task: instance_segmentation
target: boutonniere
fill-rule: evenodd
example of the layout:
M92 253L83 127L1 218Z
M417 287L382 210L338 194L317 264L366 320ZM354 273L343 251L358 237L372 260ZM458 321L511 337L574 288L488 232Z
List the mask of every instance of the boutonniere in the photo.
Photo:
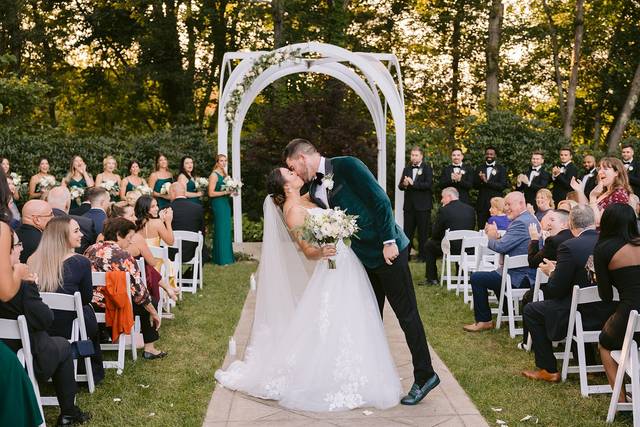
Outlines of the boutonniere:
M628 171L632 171L633 170L633 166L631 165L629 165L628 170Z
M333 174L327 174L322 178L322 182L324 185L328 190L332 190L334 185Z
M453 170L454 173L459 174L461 170L459 167L454 167Z
M566 170L564 166L563 165L560 169L560 173L565 173L565 169Z
M491 175L495 176L497 173L495 169L494 168L491 172Z
M422 168L420 168L419 170L418 168L417 174L418 176L422 175L423 171L422 173Z

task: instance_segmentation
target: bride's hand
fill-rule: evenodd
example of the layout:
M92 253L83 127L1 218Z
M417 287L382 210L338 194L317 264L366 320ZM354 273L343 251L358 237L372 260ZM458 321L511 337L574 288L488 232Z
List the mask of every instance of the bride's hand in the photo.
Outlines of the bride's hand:
M337 252L334 244L328 244L320 247L322 260L323 259L327 259L336 255Z

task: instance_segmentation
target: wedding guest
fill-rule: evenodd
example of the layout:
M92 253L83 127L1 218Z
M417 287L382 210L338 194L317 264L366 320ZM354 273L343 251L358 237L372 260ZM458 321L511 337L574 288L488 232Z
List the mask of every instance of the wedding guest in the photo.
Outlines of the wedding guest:
M159 209L163 209L168 206L170 202L168 192L169 191L163 192L163 188L165 184L173 182L173 176L170 171L167 157L161 153L156 156L155 163L155 171L149 176L149 185L152 190L152 194L155 198L158 204Z
M576 203L580 203L580 194L581 192L575 190L571 190L573 191L569 191L566 195L566 199L564 200L575 201Z
M104 234L105 241L96 243L89 248L85 254L91 262L93 271L101 272L116 271L123 271L130 274L131 282L131 294L134 314L140 316L141 330L144 342L144 349L143 358L150 360L164 357L168 354L156 348L155 343L159 338L158 329L160 328L161 320L153 304L146 285L141 279L141 275L136 262L127 251L135 232L135 224L123 218L112 218L105 221ZM103 291L99 288L94 292L92 304L100 310L104 310L105 305Z
M29 275L27 280L22 281L18 292L13 298L6 302L0 302L0 318L16 320L21 314L25 316L29 330L29 334L34 371L37 381L44 383L51 378L60 409L60 413L57 420L57 425L71 425L88 421L92 416L88 413L82 412L75 404L75 399L77 392L77 385L75 381L73 359L71 353L71 346L68 340L62 337L50 336L47 331L53 321L53 313L40 297L37 286L33 281L35 275ZM16 353L21 347L21 342L17 340L2 340ZM12 262L18 264L20 245L13 247Z
M12 214L9 208L9 202L12 198L3 168L0 167L0 301L6 302L13 298L18 291L20 286L20 281L29 273L25 271L26 266L22 264L16 264L17 268L13 268L13 263L11 263L9 254L13 247L14 233L9 225L12 218Z
M548 211L555 209L555 205L551 191L545 188L538 190L536 196L536 204L535 215L538 220L541 221Z
M104 374L96 316L91 303L93 292L91 269L91 263L87 258L74 252L81 246L82 238L82 233L77 222L69 216L55 217L48 223L43 233L39 247L29 258L27 262L30 270L37 275L38 279L37 285L40 292L48 292L72 295L76 292L80 293L83 305L84 321L88 338L93 341L95 354L92 358L94 381L99 382L104 378ZM71 339L72 326L77 314L67 311L53 310L54 317L53 322L48 329L50 335Z
M91 209L91 204L89 200L87 191L85 191L81 198L81 203L77 203L78 201L76 198L75 201L78 206L77 208L70 207L70 213L77 216L82 216L86 213ZM74 200L72 196L71 201L71 206L73 206Z
M232 192L227 190L223 190L224 180L227 176L227 157L219 153L216 157L216 163L212 172L209 178L209 183L208 194L211 200L211 205L213 216L213 228L212 263L219 265L227 265L235 262L233 252L231 234L231 213L230 196Z
M129 162L127 170L129 171L129 175L122 179L120 187L120 200L126 200L127 194L135 190L139 187L144 186L149 186L144 178L140 176L141 169L140 164L137 160L133 160ZM131 205L134 206L135 202Z
M107 217L106 214L106 210L110 203L110 197L108 192L104 188L96 186L87 190L87 198L91 206L91 208L82 216L92 220L96 234L99 234L103 232L103 224Z
M628 175L630 184L634 194L640 195L640 164L634 160L634 150L632 144L626 144L621 147L621 155L623 163Z
M593 189L597 184L597 180L598 171L596 167L596 163L594 155L586 155L583 159L583 167L584 173L580 182L582 188L582 192L587 199Z
M489 210L490 216L485 223L497 225L496 226L498 230L506 231L510 223L510 221L504 211L505 200L501 197L493 197L490 201L490 208Z
M469 165L463 165L464 156L460 148L454 148L451 152L451 157L452 163L444 167L439 182L440 188L453 187L457 189L459 194L459 201L470 204L469 190L473 189L473 168Z
M592 255L598 236L595 227L593 210L588 206L580 205L571 210L569 217L569 227L574 238L569 239L560 245L557 251L557 262L550 261L542 263L539 268L549 277L549 281L541 287L544 297L544 301L532 302L526 305L523 316L525 325L530 332L537 370L525 370L521 374L530 379L557 382L561 379L557 367L557 361L553 351L552 342L561 340L566 337L571 304L573 285L584 287L592 285L585 268L588 258ZM584 330L599 330L615 308L613 304L601 302L580 305Z
M149 196L141 196L137 201L134 211L136 218L136 232L142 236L149 246L161 247L161 240L170 245L174 245L174 239L172 226L173 214L173 210L169 207L160 211L156 200Z
M202 205L200 198L205 194L197 188L196 179L197 176L195 170L194 161L192 157L188 156L183 156L180 162L179 174L177 180L185 186L186 190L186 196L190 202L196 203Z
M79 225L82 234L80 246L76 250L77 253L82 254L91 245L95 243L97 235L96 234L94 224L92 219L86 217L68 214L71 201L69 190L63 186L59 186L51 189L47 195L47 201L52 209L54 217L69 217L75 220Z
M402 191L404 191L404 203L403 207L404 217L404 231L412 245L416 227L418 234L418 247L414 249L418 252L418 258L423 261L425 260L424 245L430 233L431 220L433 175L431 166L423 161L424 156L421 148L417 147L413 147L410 152L410 165L404 168L402 177L398 187Z
M35 252L41 240L42 232L53 216L52 209L46 201L35 199L26 202L23 207L22 216L22 224L15 230L23 245L23 248L20 260L21 263L26 263L27 259Z
M620 204L613 204L605 209L601 218L600 227L600 234L594 252L594 264L599 296L604 301L613 301L613 287L618 289L620 300L615 312L606 322L599 337L599 349L601 358L609 383L613 389L618 366L611 356L611 351L621 350L628 320L631 310L640 310L640 237L636 223L635 213L628 205ZM619 397L620 402L626 402L624 386Z
M531 155L531 167L523 173L517 176L516 191L522 192L525 195L526 203L532 206L537 206L535 201L537 193L539 190L548 186L551 180L551 175L543 169L544 161L544 154L540 151L534 151Z
M114 157L109 155L103 159L103 172L98 174L95 181L95 186L106 188L110 196L111 201L116 201L120 193L121 179L119 175L115 172L117 168L117 162Z
M125 199L127 204L132 207L135 207L136 201L137 203L138 198L142 196L141 192L137 190L133 190L126 193Z
M182 182L176 182L171 185L170 190L170 194L172 201L170 206L173 212L172 225L172 230L179 231L202 232L204 237L204 210L201 205L197 205L190 202L187 198L187 193ZM182 258L183 262L189 261L194 257L197 244L194 242L182 242Z
M512 222L504 235L500 237L496 226L492 224L485 225L485 232L488 238L488 248L501 255L517 256L527 254L528 246L530 240L529 231L530 225L540 226L537 220L527 209L524 195L519 192L510 192L505 198L505 211ZM492 329L491 312L488 299L488 290L492 290L496 295L500 295L502 266L499 266L496 270L487 272L481 271L472 273L470 279L473 295L473 303L475 319L475 323L463 326L463 329L468 332L477 332ZM535 271L527 266L509 270L512 288L522 288L531 286L535 281Z
M87 168L83 158L77 155L71 159L70 168L63 182L71 191L75 187L84 191L88 188L94 186L94 181L91 174L87 172ZM78 215L83 215L73 211L81 206L76 199L72 199L70 211Z
M506 168L502 165L496 163L497 150L493 147L487 147L485 150L485 163L476 168L474 179L474 186L478 191L478 197L476 207L478 218L477 223L482 226L487 223L492 198L497 197L502 197L504 191L507 187L507 177Z
M442 256L441 243L447 229L452 231L459 230L473 230L475 227L475 211L471 206L460 201L458 191L453 187L447 187L441 191L441 202L442 206L438 211L436 220L433 226L431 239L427 241L425 248L426 266L425 281L417 283L420 285L434 285L438 284L438 274L436 264L437 259ZM451 243L450 252L455 255L459 255L461 248L461 241L455 241Z
M571 189L571 180L577 176L578 171L576 166L572 161L572 152L570 148L565 147L560 149L559 153L560 163L552 168L553 194L554 202L557 203L567 198L566 195Z
M574 207L579 206L577 202L573 200L563 200L558 204L557 209L564 210L568 212L570 212Z
M30 178L29 185L29 196L31 199L38 198L42 198L46 193L49 190L56 185L55 177L50 174L50 167L48 159L43 157L39 160L38 173Z

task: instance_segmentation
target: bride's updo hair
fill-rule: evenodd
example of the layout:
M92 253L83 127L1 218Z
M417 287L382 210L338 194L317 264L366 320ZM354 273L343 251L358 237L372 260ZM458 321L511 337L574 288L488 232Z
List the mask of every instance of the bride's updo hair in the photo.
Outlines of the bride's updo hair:
M281 172L280 168L276 168L271 171L267 177L266 184L267 191L272 197L274 202L278 207L282 208L284 204L286 199L284 189L285 180Z

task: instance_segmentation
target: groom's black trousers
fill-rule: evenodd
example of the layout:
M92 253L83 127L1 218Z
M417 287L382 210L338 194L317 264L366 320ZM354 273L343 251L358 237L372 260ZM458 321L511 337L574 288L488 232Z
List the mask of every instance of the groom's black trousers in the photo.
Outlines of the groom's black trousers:
M416 297L408 262L410 245L398 254L399 255L392 265L386 265L373 269L366 269L374 291L382 317L385 300L385 296L389 302L397 317L404 334L412 356L415 382L422 386L434 373L424 329L417 307Z

